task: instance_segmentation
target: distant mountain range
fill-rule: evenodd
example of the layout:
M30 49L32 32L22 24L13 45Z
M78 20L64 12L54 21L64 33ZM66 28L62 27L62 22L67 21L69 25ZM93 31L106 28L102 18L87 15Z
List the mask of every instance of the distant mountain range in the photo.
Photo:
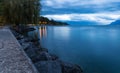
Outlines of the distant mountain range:
M118 20L117 20L111 23L110 25L120 25L120 19Z
M100 25L98 23L89 21L67 21L68 24L73 25L84 25L82 26L87 25Z

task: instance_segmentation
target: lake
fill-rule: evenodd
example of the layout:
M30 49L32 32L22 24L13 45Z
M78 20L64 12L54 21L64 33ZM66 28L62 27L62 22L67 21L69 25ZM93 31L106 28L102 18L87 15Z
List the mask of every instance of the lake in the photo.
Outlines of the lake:
M82 73L120 73L120 27L118 26L43 26L39 28L40 36L40 40L42 47L46 48L48 49L50 53L56 54L61 59L67 62L68 62L80 65L84 72Z

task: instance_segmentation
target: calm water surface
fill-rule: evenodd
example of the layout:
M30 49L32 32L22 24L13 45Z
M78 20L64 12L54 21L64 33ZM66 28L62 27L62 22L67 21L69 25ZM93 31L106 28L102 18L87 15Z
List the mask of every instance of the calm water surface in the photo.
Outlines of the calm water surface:
M46 48L48 48L50 53L53 53L59 56L62 60L76 64L79 64L82 68L84 72L85 73L120 73L120 27L97 26L83 26L79 27L71 26L48 26L44 27L40 27L39 32L40 30L41 45Z

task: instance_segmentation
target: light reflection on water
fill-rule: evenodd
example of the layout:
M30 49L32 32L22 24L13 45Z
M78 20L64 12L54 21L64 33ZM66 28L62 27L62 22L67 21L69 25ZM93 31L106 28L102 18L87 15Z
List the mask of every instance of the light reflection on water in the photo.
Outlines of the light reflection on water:
M54 35L52 36L56 37L60 37L64 39L68 39L70 35L70 28L68 27L62 27L62 29L57 28L53 28L53 31L55 35ZM57 34L58 34L57 30L58 31L59 29L59 33L61 35L56 35ZM64 31L63 32L63 30L64 30Z
M39 27L40 37L40 38L48 36L47 35L47 30L46 26L41 26L43 27Z
M43 29L40 28L41 41L41 45L46 48L48 48L50 53L53 53L59 56L62 60L77 64L78 64L83 68L84 72L85 73L120 73L120 44L119 46L120 40L120 27L86 27L88 26L80 27L66 27L68 26L62 27L58 26L60 27L54 26L56 27L50 26L48 26Z

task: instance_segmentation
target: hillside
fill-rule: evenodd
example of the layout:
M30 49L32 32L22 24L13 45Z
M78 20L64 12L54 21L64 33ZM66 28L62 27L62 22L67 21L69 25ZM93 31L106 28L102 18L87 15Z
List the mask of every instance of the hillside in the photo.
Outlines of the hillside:
M117 21L112 22L110 25L120 25L120 20L115 20Z
M39 19L39 24L44 25L42 24L49 25L70 25L68 23L64 22L56 21L52 19L51 20L46 17L42 17L42 15Z

